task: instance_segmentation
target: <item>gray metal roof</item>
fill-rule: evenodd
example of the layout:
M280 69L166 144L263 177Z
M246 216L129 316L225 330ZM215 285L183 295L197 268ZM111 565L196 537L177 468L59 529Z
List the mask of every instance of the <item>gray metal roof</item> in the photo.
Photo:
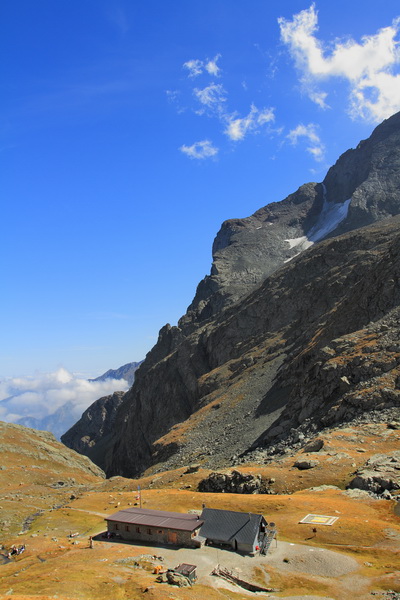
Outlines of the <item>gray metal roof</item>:
M181 563L173 570L176 572L186 576L192 573L196 570L197 566L195 565L190 564L186 563Z
M238 543L247 544L253 544L257 537L259 532L260 526L265 521L262 515L223 510L217 509L205 508L200 517L204 522L200 530L199 535L211 540L217 540L223 542L231 542L235 539Z
M106 518L107 521L154 527L187 531L192 531L201 526L203 522L197 515L191 514L171 512L139 508L135 507L121 510Z

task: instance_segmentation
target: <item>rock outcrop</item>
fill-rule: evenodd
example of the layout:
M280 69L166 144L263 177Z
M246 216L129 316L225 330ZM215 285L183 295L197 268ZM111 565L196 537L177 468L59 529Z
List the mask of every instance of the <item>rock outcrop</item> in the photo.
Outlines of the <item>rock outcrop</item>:
M387 454L378 454L370 458L365 465L365 467L357 471L356 475L349 485L349 489L360 489L379 496L390 497L392 491L400 490L400 450Z
M228 473L216 472L211 473L210 475L199 483L199 491L202 492L225 493L248 494L252 494L265 493L265 487L260 476L255 476L250 474L242 473L234 469L233 471Z
M400 218L400 175L400 112L380 125L368 139L339 158L322 183L307 184L280 203L268 204L249 218L226 221L214 241L212 274L200 283L193 302L177 327L162 327L158 341L137 372L134 385L123 398L110 433L97 441L98 461L109 474L136 475L152 465L167 468L197 462L212 468L223 468L259 448L273 454L285 449L285 444L306 443L322 428L372 412L393 420L399 403L400 357L398 333L400 288Z
M108 439L112 432L118 408L121 405L125 392L117 391L110 395L101 398L94 402L82 415L81 419L61 437L61 441L67 446L82 454L86 455L98 465L102 467L102 456Z

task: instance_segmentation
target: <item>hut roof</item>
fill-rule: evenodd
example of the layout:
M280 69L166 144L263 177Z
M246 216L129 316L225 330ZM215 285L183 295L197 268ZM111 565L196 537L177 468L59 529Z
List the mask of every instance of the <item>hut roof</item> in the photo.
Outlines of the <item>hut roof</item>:
M118 522L137 525L187 531L193 531L202 525L203 521L196 514L191 514L162 511L134 507L121 510L106 518L107 521Z
M235 540L239 543L246 544L252 544L257 536L261 525L265 521L262 515L257 514L223 510L218 509L204 508L200 518L204 521L199 533L201 536L211 540L217 540L223 542L230 542Z

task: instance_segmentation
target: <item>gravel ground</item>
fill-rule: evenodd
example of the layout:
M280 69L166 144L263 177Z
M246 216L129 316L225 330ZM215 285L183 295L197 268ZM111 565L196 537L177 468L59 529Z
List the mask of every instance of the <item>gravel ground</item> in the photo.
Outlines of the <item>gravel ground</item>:
M218 564L228 569L235 570L239 577L246 581L252 582L252 571L256 567L271 566L284 572L300 572L319 577L337 578L355 571L359 568L357 561L336 552L315 547L279 541L277 546L271 548L267 556L250 557L209 546L199 549L152 547L152 553L164 557L163 566L172 569L182 562L197 565L198 582L215 588L219 587L238 592L238 587L220 578L210 575L214 567ZM285 596L286 600L321 600L321 596ZM254 593L241 590L244 595L255 597ZM265 573L265 587L269 586L269 576ZM265 595L272 600L279 598L269 593ZM323 600L335 600L324 596ZM265 596L257 592L257 596ZM261 585L263 583L253 581Z
M283 571L293 572L291 571L307 573L311 575L336 578L357 570L359 566L356 560L336 552L320 548L303 545L278 542L278 548L273 548L271 554L268 555L268 564Z

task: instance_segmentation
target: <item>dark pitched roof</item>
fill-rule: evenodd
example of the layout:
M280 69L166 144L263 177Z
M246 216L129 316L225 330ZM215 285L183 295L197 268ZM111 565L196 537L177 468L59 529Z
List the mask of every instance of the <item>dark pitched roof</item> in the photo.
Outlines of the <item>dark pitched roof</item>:
M193 514L180 513L138 508L137 507L122 510L106 518L107 521L126 523L138 525L188 531L192 531L201 526L204 522L199 519L197 515Z
M210 539L218 540L224 542L230 542L236 539L238 543L252 544L259 532L260 525L264 519L262 515L215 509L205 508L200 517L204 522L199 532L200 536Z

